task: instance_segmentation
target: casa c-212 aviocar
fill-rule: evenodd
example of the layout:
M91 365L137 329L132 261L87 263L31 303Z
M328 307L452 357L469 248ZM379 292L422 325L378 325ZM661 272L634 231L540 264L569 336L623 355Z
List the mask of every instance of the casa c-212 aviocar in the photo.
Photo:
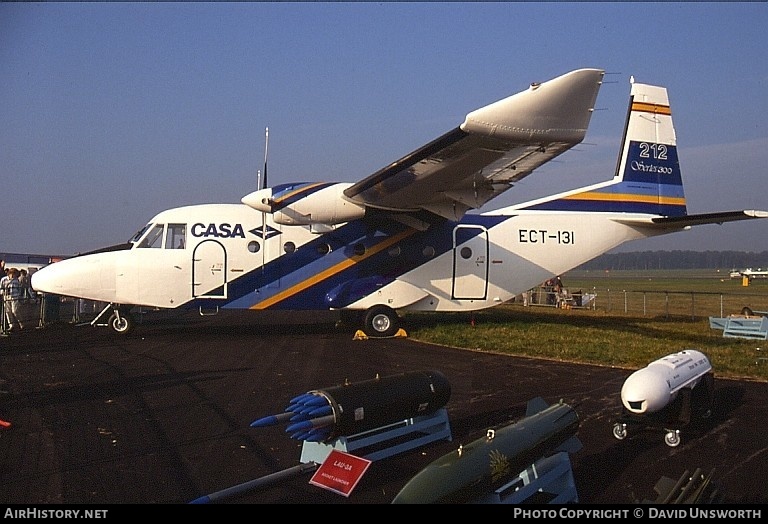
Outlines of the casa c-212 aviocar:
M459 126L356 183L300 182L261 188L243 197L241 203L194 205L161 211L127 243L69 258L35 272L31 283L36 291L105 302L109 325L118 333L128 333L135 324L130 310L136 306L163 308L279 310L338 310L355 318L362 330L370 337L393 336L401 326L401 311L473 311L501 304L553 276L562 274L628 241L679 231L695 225L767 217L768 212L751 210L688 215L667 89L632 81L627 117L616 170L611 180L482 213L478 210L538 168L583 142L605 71L589 68L572 71L468 113Z

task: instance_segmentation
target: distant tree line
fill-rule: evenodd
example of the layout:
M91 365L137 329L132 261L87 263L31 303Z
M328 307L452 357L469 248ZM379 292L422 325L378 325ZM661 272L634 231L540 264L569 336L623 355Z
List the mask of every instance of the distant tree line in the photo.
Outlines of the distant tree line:
M723 251L651 251L604 254L578 267L577 269L588 270L642 270L665 269L723 269L768 268L768 251L758 252Z

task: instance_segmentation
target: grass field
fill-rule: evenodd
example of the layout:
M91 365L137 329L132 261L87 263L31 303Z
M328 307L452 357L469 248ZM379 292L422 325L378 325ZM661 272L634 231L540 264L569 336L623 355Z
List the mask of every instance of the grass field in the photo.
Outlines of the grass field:
M737 314L745 304L755 311L768 311L768 281L753 281L745 288L739 280L731 280L726 272L720 275L712 271L582 272L562 275L566 288L598 293L594 309L558 309L551 307L534 307L511 303L472 313L430 314L407 314L406 319L410 338L422 341L476 350L634 369L639 369L657 358L685 349L697 349L708 355L718 377L768 381L768 341L723 337L722 331L709 328L709 316L719 316L720 307L725 307L724 315Z
M712 316L723 316L740 313L743 307L748 306L754 311L768 311L768 279L755 279L750 281L748 286L744 286L741 279L730 279L727 271L705 270L681 271L648 271L572 272L564 277L564 283L571 290L581 290L598 294L597 307L606 311L615 311L653 316L662 315L683 316L693 319Z
M752 279L748 286L744 286L741 279L730 279L728 270L703 269L705 270L662 270L628 271L619 270L603 271L593 271L575 270L563 276L565 285L574 289L580 287L587 289L594 287L598 289L628 289L636 291L667 291L709 293L720 293L740 295L750 297L761 297L768 301L768 279Z

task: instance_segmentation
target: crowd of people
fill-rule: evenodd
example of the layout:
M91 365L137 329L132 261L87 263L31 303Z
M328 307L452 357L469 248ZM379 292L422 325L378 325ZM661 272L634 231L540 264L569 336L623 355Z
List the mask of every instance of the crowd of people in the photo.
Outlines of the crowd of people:
M25 316L23 310L30 302L36 299L36 295L32 289L27 269L10 268L6 267L5 261L0 260L0 292L2 316L2 332L8 334L17 333L25 329Z
M16 320L15 311L11 311L14 309L6 306L12 303L16 305L16 301L10 299L11 296L16 293L20 286L18 271L13 267L13 277L11 270L6 268L4 260L0 260L0 300L0 306L1 320L3 324L8 320L9 324L11 316ZM0 417L0 429L8 429L12 426L11 422L5 420ZM6 290L8 290L8 300L6 305ZM6 313L7 308L12 313ZM23 324L19 324L21 326L19 329L23 328Z

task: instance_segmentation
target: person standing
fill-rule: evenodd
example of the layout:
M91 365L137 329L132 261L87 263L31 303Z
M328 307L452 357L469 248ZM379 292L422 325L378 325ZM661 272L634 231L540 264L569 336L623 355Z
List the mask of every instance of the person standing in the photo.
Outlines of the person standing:
M6 330L7 328L6 323L7 321L5 311L5 307L4 292L5 282L8 278L7 274L8 270L5 266L4 260L0 260L0 265L2 265L2 272L0 272L0 333L6 336Z
M22 290L21 285L18 279L19 271L15 268L11 268L8 272L7 278L3 280L1 288L4 302L6 317L8 321L8 333L14 333L18 325L18 330L23 330L23 325L20 319L21 301Z
M18 278L21 289L21 298L26 300L27 299L32 298L32 292L29 278L28 273L26 269L20 269L19 271Z
M0 314L3 318L0 321L5 321L4 305L5 291L4 293L5 284L8 279L6 274L5 261L0 259ZM0 420L0 429L10 429L12 425L11 422L1 419Z

